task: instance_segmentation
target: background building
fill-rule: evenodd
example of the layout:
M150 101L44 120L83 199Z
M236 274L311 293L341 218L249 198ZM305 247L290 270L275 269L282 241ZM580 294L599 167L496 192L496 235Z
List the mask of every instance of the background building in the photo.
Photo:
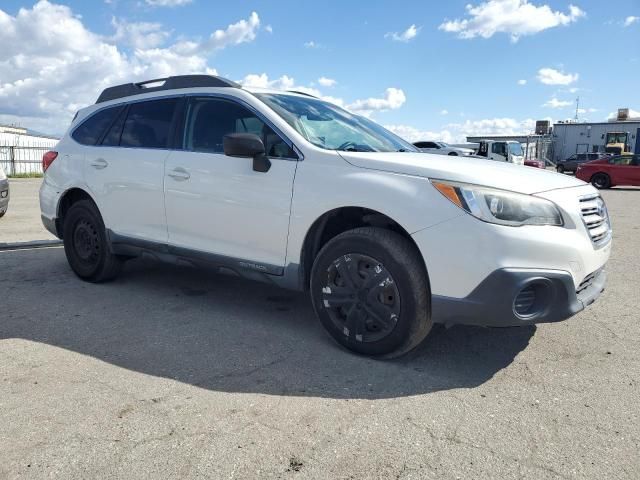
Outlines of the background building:
M16 175L37 174L42 173L42 168L41 164L43 154L54 147L58 143L58 138L44 135L35 134L22 127L0 125L0 165L9 176Z
M575 153L600 152L605 152L606 137L608 133L618 132L626 134L629 150L636 153L640 153L640 118L628 118L628 109L620 109L615 120L604 122L587 122L583 123L571 122L558 122L553 125L553 162L563 160Z

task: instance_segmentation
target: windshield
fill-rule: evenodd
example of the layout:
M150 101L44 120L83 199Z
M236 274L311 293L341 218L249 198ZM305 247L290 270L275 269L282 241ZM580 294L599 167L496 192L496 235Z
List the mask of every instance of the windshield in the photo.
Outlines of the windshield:
M256 93L257 97L270 107L300 134L313 144L323 149L334 150L368 152L379 152L418 151L414 146L370 120L361 116L352 114L333 104L312 97L306 98L286 94Z
M510 151L512 155L521 156L523 156L523 152L522 145L519 143L509 143L509 151Z
M611 132L607 134L606 144L617 143L626 143L627 139L627 134L622 132Z

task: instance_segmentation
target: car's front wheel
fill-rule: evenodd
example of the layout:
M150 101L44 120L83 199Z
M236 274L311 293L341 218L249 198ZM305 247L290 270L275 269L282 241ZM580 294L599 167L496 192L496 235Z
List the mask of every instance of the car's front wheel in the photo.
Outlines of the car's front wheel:
M591 184L595 187L599 189L605 189L611 187L611 182L610 178L607 174L603 173L596 173L591 179Z
M358 353L374 356L390 358L404 354L420 344L432 327L430 315L430 291L426 273L419 252L406 238L392 231L379 228L366 227L347 231L333 238L321 250L314 262L311 275L311 295L314 308L322 324L333 338L343 346Z
M82 200L73 204L69 209L64 218L63 229L64 249L69 264L76 275L84 280L97 283L110 280L118 274L122 265L122 260L111 252L108 245L105 228L100 214L94 203L88 200Z
M561 174L565 172L565 167L562 165L558 165L556 169L558 173L562 173Z

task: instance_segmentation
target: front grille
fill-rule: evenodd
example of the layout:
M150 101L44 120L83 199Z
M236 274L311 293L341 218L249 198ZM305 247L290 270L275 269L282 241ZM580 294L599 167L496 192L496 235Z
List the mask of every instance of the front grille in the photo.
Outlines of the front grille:
M606 243L610 237L611 229L610 227L608 213L604 202L598 194L594 194L580 198L580 207L583 220L592 241L596 245L600 245Z

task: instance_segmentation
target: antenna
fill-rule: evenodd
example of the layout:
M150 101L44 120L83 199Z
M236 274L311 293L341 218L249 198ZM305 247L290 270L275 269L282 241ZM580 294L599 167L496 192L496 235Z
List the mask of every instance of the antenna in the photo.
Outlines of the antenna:
M576 99L576 107L575 118L575 122L578 122L579 104L580 99L579 96Z

